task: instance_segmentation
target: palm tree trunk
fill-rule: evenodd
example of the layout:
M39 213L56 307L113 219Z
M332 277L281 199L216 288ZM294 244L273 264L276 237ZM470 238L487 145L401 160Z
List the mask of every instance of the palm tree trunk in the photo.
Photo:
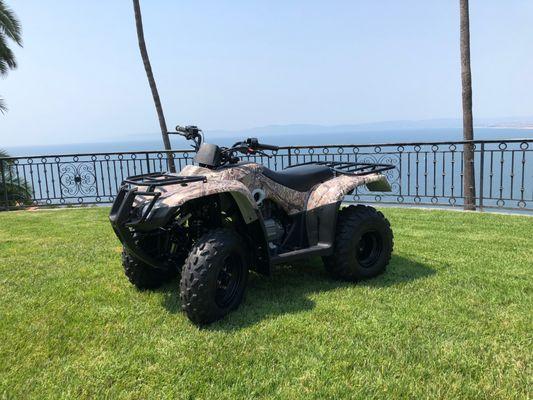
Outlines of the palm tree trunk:
M460 40L461 62L462 90L463 126L463 140L470 141L474 139L472 105L472 88L471 77L470 54L469 10L469 5L468 0L460 0ZM476 210L475 195L474 156L474 145L469 143L464 145L463 152L463 164L464 168L463 173L463 186L464 210Z
M153 74L144 38L141 10L140 7L139 0L133 0L135 18L139 47L144 66L155 105L158 117L165 150L167 150L167 154L168 166L171 172L176 172L173 156L166 123L156 83Z

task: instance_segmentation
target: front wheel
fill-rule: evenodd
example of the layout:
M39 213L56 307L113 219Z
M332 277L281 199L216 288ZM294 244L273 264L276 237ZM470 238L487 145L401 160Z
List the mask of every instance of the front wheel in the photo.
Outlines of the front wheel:
M215 229L200 237L191 250L183 267L180 285L180 296L183 309L191 321L200 325L209 323L219 319L238 307L243 298L248 275L248 267L244 240L234 231L227 229Z
M173 279L179 272L178 268L170 270L162 270L154 268L137 260L133 257L123 248L122 255L122 262L125 274L129 281L140 290L154 289Z
M358 205L347 207L339 212L334 249L334 254L324 258L325 267L332 276L343 280L354 281L374 277L384 272L390 260L393 247L393 235L389 222L382 213L369 206Z

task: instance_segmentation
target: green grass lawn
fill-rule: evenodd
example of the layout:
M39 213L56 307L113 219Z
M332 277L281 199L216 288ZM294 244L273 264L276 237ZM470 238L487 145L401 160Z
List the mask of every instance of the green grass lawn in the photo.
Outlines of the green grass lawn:
M338 283L327 276L319 259L276 268L272 278L252 275L244 304L227 318L204 329L198 329L181 314L176 281L154 292L138 292L123 276L120 261L120 247L107 220L108 208L0 213L0 398L172 398L379 398L390 397L432 398L531 398L533 381L533 218L527 217L438 211L383 209L395 232L395 252L386 275L358 284Z

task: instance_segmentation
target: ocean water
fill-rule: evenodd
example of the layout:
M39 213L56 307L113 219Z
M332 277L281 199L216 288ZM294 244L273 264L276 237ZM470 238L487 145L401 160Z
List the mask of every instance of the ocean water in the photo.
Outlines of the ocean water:
M301 133L273 134L240 133L236 135L221 135L205 133L205 141L226 146L250 136L257 136L261 142L280 146L299 145L354 144L414 142L453 141L462 141L462 130L458 128L433 129L422 129L376 130L345 132L325 132L305 134ZM48 155L54 155L82 153L122 152L152 150L163 150L162 141L158 133L154 133L153 138L147 140L127 139L105 142L40 145L9 146L5 149L13 156ZM476 128L475 133L475 139L502 139L533 138L533 130L515 129ZM184 139L178 136L171 136L173 149L186 149L190 146Z

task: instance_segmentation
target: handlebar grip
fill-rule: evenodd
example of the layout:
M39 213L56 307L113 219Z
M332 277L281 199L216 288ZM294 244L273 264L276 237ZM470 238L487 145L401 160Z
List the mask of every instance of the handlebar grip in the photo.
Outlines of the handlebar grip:
M278 146L265 144L260 143L257 147L261 149L267 150L271 150L276 151L274 150L279 150L279 148Z

